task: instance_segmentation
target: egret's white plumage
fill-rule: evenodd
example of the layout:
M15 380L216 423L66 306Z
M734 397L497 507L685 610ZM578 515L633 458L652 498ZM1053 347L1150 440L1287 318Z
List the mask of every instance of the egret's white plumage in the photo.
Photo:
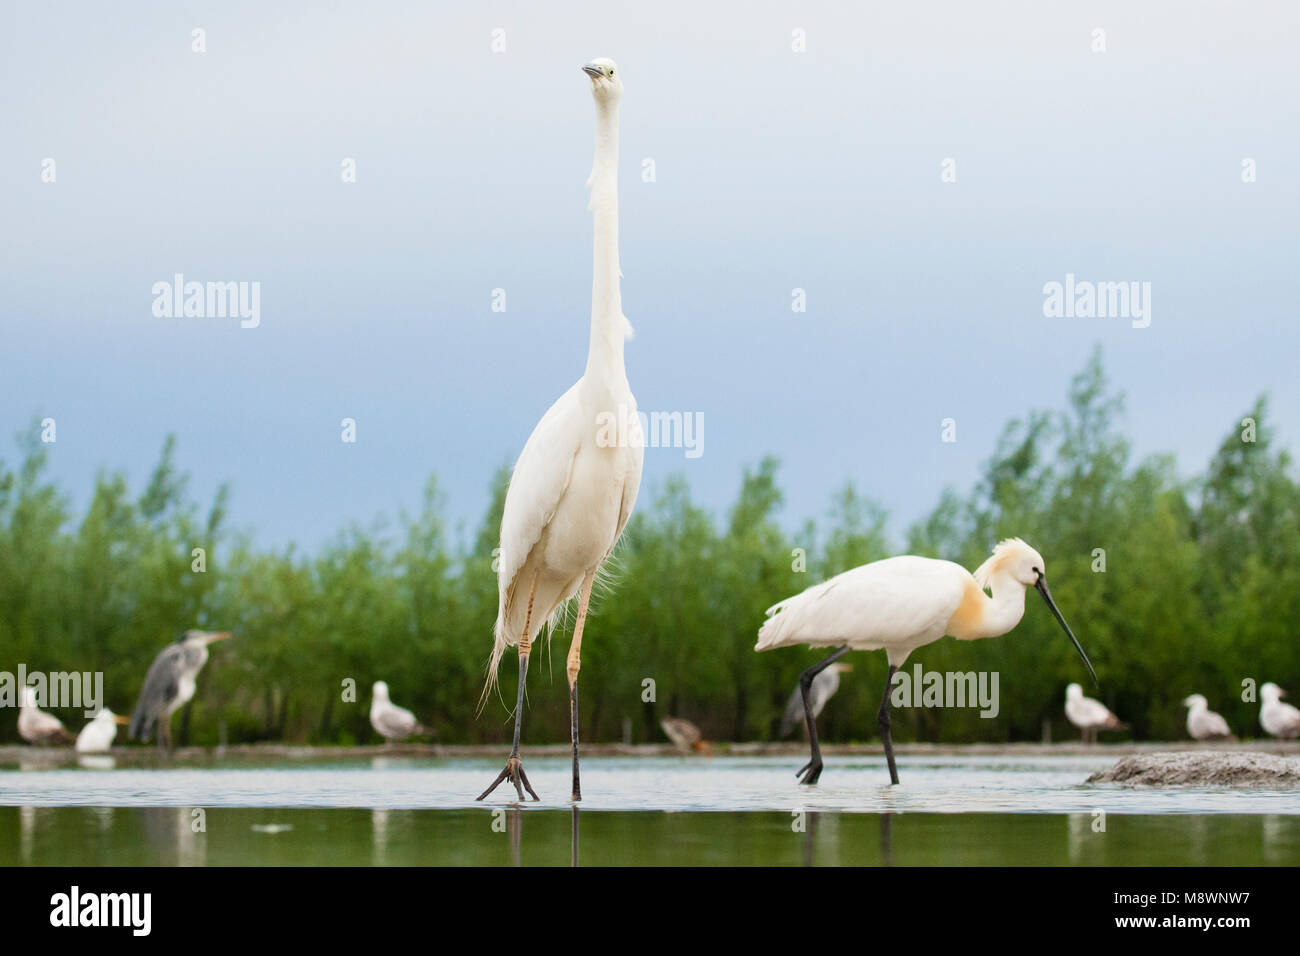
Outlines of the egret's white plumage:
M17 728L21 738L29 743L38 745L59 744L70 742L72 737L58 718L38 708L35 689L29 686L23 686L20 692L20 705Z
M809 692L809 702L814 720L818 717L830 699L837 691L840 685L840 673L852 670L852 665L837 662L829 666L814 677ZM797 726L806 723L801 687L796 686L789 699L780 726L780 736L785 737Z
M390 699L388 685L383 681L376 681L372 689L372 702L369 714L370 723L375 730L388 741L400 741L412 736L426 733L425 729L416 718L412 712L393 703Z
M574 710L575 765L574 798L579 798L576 767L576 687L582 626L594 577L613 550L633 510L641 478L644 444L635 401L624 366L624 342L632 330L622 311L618 246L618 117L623 88L621 74L611 60L601 58L586 65L596 109L595 157L589 181L594 228L593 279L588 355L584 375L549 408L528 439L512 473L502 516L498 572L499 606L484 695L494 686L500 661L510 647L520 648L520 703L531 641L571 598L579 596L578 616L567 667ZM517 753L513 753L507 769L521 797ZM516 712L516 750L520 715Z
M1234 739L1226 720L1218 713L1208 710L1208 701L1202 694L1191 694L1182 703L1188 708L1187 729L1190 736L1196 740L1211 740Z
M809 708L812 682L823 669L848 650L885 650L890 664L889 679L913 650L948 635L965 640L1000 636L1014 628L1024 614L1026 587L1037 588L1091 672L1091 665L1056 607L1047 588L1043 557L1018 537L1001 541L986 561L972 573L953 562L916 556L900 556L870 563L831 578L769 608L756 645L758 651L800 644L841 647L835 654L806 671L801 678L801 692ZM880 726L893 784L898 782L889 730L889 684L880 708ZM822 768L814 721L807 721L812 758L802 771L804 783L816 783Z
M102 708L85 726L76 737L75 750L79 753L104 753L109 751L117 733L118 725L128 723L127 718L115 714L107 708Z
M1095 740L1097 731L1102 730L1124 730L1127 726L1101 702L1084 696L1082 687L1077 682L1067 685L1065 711L1068 720L1082 731L1085 739Z
M1283 739L1292 739L1300 736L1300 710L1280 699L1286 693L1276 684L1268 681L1260 689L1261 700L1260 723L1264 730L1271 735Z

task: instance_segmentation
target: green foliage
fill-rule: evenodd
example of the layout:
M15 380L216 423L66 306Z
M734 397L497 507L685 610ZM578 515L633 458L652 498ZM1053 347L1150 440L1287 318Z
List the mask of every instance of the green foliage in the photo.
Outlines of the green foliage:
M693 501L684 477L644 491L588 622L580 694L586 740L663 740L657 721L668 713L694 720L713 740L771 739L798 674L819 655L795 649L755 655L755 636L767 606L831 575L900 550L947 558L974 568L1001 537L1022 536L1045 554L1054 594L1098 669L1102 697L1144 737L1183 737L1182 697L1199 691L1245 736L1255 733L1258 705L1241 701L1242 680L1295 682L1300 655L1289 625L1300 618L1300 495L1289 455L1273 448L1265 399L1244 414L1255 422L1252 442L1237 418L1200 480L1180 480L1170 459L1159 456L1135 463L1117 424L1123 410L1095 355L1071 384L1064 411L1034 411L1007 425L974 490L964 495L950 488L896 549L888 538L886 512L849 482L832 498L824 520L785 530L777 461L768 457L744 473L735 503L722 521ZM196 743L288 740L337 743L376 741L367 719L370 683L380 678L448 744L507 740L506 707L495 699L475 718L497 601L493 554L509 471L497 470L489 510L467 543L449 541L436 480L428 481L418 514L400 516L395 527L347 528L317 554L263 549L225 528L228 492L220 489L204 515L190 499L169 436L143 493L134 499L124 474L100 473L84 515L73 516L67 498L46 476L48 453L34 426L19 437L19 463L0 465L0 669L104 671L108 706L129 713L149 663L162 646L189 626L235 631L238 639L217 647L177 738ZM1002 712L984 720L973 710L915 708L895 714L895 738L953 741L1031 740L1071 733L1061 714L1065 683L1087 680L1081 665L1045 608L1030 594L1023 623L1001 640L937 642L912 656L929 671L998 671ZM885 673L883 655L860 654L822 718L824 739L871 740ZM534 743L568 739L567 691L562 662L568 634L557 633L561 646L534 655L525 738ZM514 660L506 659L502 696L513 701ZM193 570L194 548L206 550L206 573ZM0 724L0 739L15 739L13 720ZM356 701L343 699L348 681L356 682ZM656 700L643 700L647 681L654 681Z

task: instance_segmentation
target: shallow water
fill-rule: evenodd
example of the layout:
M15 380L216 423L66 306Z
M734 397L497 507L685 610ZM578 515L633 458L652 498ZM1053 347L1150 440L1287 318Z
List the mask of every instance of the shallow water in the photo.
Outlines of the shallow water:
M1300 814L1300 791L1214 788L1132 788L1084 783L1088 775L1113 763L1109 756L986 756L900 757L900 787L890 787L883 757L829 757L818 787L800 787L794 773L801 760L788 757L649 758L596 757L582 762L583 811L791 811L798 809L864 813L1089 813L1099 809L1111 814ZM428 809L483 808L473 799L498 774L502 761L385 756L359 759L221 763L197 767L112 767L112 758L98 757L77 768L51 768L38 762L0 766L0 806L225 807ZM528 810L568 808L570 769L568 759L526 756L524 766L542 802L525 804ZM486 801L499 807L516 799L506 783Z
M112 758L89 758L76 767L53 765L36 757L0 766L0 865L372 865L570 865L742 865L1295 865L1300 864L1300 791L1200 788L1135 789L1083 783L1088 775L1111 764L1114 757L1045 755L907 757L898 761L902 786L890 788L882 757L829 757L820 785L810 789L796 784L797 757L650 758L597 757L583 760L584 800L578 813L568 805L568 759L526 756L526 769L543 802L513 805L514 791L503 787L483 804L472 799L500 770L500 761L392 756L289 760L220 760L197 766L114 766Z

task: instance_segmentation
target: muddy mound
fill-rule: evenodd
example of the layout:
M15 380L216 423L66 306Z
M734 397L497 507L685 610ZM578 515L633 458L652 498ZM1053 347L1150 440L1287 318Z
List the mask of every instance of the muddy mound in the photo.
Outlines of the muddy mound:
M1168 786L1289 787L1300 785L1300 760L1261 753L1239 752L1158 752L1125 756L1110 769L1093 774L1086 782L1118 783L1131 786Z

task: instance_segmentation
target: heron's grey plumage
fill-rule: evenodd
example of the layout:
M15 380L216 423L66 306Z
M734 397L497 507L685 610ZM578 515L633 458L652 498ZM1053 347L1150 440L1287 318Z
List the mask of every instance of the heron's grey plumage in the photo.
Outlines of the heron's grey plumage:
M197 675L209 657L208 643L221 636L192 629L163 649L154 660L148 671L131 719L129 730L132 738L148 741L161 721L164 728L160 732L160 743L169 743L169 731L166 726L172 714L191 699L195 692Z
M831 665L816 675L812 682L809 692L809 700L814 719L819 716L831 697L836 693L840 684L840 666ZM785 737L804 722L805 718L801 689L797 684L789 699L780 727L780 736Z

